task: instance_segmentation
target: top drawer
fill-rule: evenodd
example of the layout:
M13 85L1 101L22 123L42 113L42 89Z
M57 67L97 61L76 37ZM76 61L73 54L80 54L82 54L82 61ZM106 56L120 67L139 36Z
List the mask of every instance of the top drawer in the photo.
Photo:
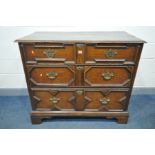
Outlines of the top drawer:
M85 62L86 64L93 63L114 63L129 64L134 65L136 61L137 56L139 47L141 47L137 44L93 44L95 45L88 44L86 47Z
M24 54L26 62L27 63L45 62L58 63L56 62L63 63L75 63L75 57L74 46L72 45L67 45L56 43L36 43L34 44L24 44Z

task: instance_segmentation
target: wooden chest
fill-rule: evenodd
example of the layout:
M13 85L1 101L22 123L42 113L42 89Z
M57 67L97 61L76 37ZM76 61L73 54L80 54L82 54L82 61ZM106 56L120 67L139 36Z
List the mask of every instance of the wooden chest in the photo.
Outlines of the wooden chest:
M78 116L101 117L110 119L115 118L118 123L127 123L128 119L128 106L135 77L144 41L133 36L125 32L37 32L17 40L19 46L26 78L32 108L31 119L33 124L40 124L44 118L51 118L55 116Z

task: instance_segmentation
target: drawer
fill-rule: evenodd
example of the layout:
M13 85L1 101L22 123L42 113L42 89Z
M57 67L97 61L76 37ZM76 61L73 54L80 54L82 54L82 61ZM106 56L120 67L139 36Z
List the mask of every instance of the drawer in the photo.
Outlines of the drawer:
M28 65L27 68L29 79L30 77L31 86L69 86L74 85L75 79L75 77L74 66L60 65L32 65L34 66Z
M60 63L75 63L75 56L74 47L73 45L55 44L49 43L45 43L43 44L24 44L24 51L25 59L27 63L43 62Z
M129 89L123 89L125 90L119 89L99 89L91 90L93 89L88 89L86 90L85 91L85 98L89 99L89 101L87 105L86 103L85 110L86 111L122 111L127 109L128 90Z
M89 45L89 43L86 47L85 59L85 63L111 63L128 64L135 64L138 52L138 48L139 49L137 45L133 45L127 44L129 45L123 44L101 44Z
M49 87L53 86L58 87L87 87L129 87L133 78L132 78L134 70L134 66L98 66L85 66L55 65L27 65L27 70L30 81L32 87L38 86Z
M73 96L74 92L73 90L65 89L35 89L31 89L33 90L32 95L33 93L33 104L36 104L32 107L35 107L35 110L43 110L62 111L64 110L71 111L69 110L74 111L74 106L71 101L70 101Z
M48 88L32 88L33 100L33 104L36 104L32 107L35 107L35 110L39 110L62 111L121 111L126 110L127 106L128 93L128 89L116 89L112 88L102 89L101 88L95 89L87 89L89 88L81 89L71 89L65 88L67 89L55 88L50 89Z
M84 77L85 85L88 86L95 86L100 87L98 86L111 87L126 87L130 86L134 70L134 67L132 66L85 66L84 73Z

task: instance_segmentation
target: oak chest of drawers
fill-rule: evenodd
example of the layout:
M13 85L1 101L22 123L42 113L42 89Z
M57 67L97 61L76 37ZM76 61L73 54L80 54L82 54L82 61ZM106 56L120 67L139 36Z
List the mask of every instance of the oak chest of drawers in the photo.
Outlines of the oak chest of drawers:
M44 118L51 118L55 116L77 116L102 117L110 119L114 118L119 123L127 123L128 119L128 106L135 77L144 41L133 36L125 32L37 32L17 40L19 46L26 78L32 108L31 119L33 124L40 124Z

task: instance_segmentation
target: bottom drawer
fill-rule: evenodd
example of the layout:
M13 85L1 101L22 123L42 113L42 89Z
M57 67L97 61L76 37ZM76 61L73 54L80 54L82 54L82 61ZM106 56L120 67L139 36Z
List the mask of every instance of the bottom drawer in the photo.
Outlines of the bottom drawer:
M32 101L33 107L35 107L36 108L32 110L48 111L46 110L53 111L123 111L127 109L128 101L128 93L129 89L127 88L118 89L116 88L86 88L82 89L78 88L62 88L51 88L53 89L47 88L32 88L32 94L33 98Z

